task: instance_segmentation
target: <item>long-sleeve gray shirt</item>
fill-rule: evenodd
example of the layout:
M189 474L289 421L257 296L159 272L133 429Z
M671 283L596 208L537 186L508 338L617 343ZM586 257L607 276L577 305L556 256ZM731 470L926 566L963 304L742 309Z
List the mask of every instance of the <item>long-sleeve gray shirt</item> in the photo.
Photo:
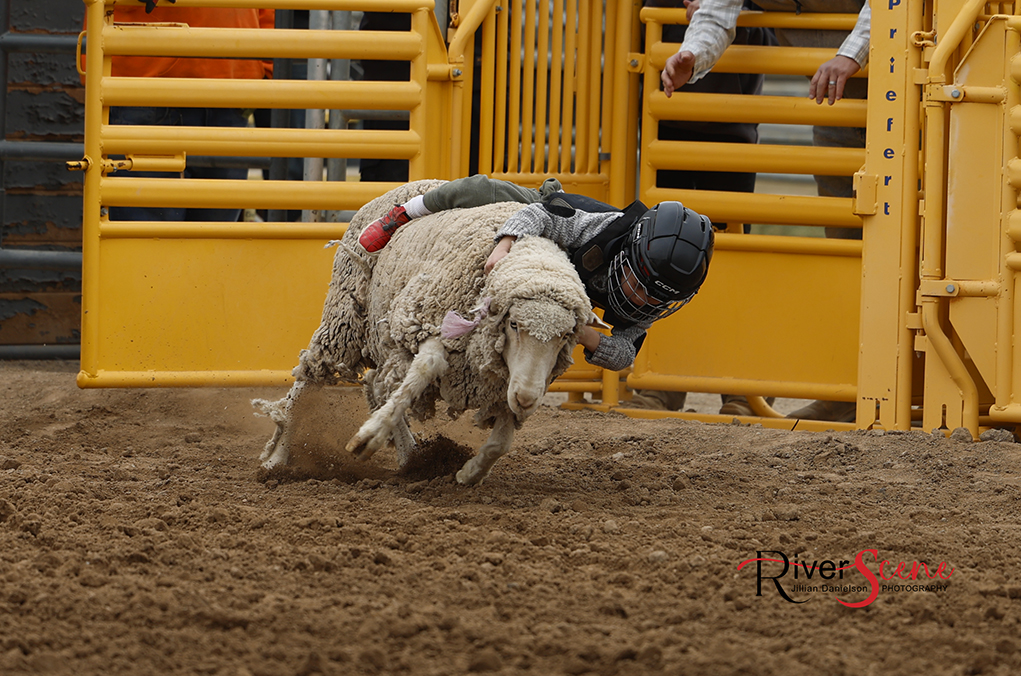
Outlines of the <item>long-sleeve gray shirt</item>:
M689 51L695 55L695 62L691 82L696 81L710 71L734 38L736 22L742 10L743 0L704 0L698 10L693 15L683 43L678 50ZM856 25L837 51L837 54L853 59L863 68L867 64L869 47L871 12L867 1L860 11Z
M604 212L586 212L578 209L572 217L563 217L552 214L542 204L530 204L514 214L497 232L496 240L506 236L541 236L551 240L563 248L573 251L596 236L622 213L618 211ZM585 350L585 358L589 363L609 370L618 371L633 365L637 349L651 324L644 324L631 324L613 327L610 336L602 335L595 351Z

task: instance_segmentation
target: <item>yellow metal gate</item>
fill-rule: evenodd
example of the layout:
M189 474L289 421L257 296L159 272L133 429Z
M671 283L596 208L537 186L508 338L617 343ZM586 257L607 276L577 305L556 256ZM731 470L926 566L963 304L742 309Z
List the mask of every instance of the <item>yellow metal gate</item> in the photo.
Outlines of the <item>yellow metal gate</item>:
M170 206L265 209L355 209L394 185L349 182L218 181L109 175L115 169L182 171L189 155L280 157L383 157L409 160L412 177L450 176L450 135L436 132L449 126L452 72L430 0L368 1L333 0L291 1L178 0L177 7L244 7L336 9L382 9L411 13L411 30L402 34L348 31L344 36L323 31L200 28L181 25L114 25L112 1L87 0L85 209L81 386L153 386L223 384L281 384L289 381L297 353L317 326L333 257L323 244L342 235L342 225L323 223L221 223L109 221L105 210L111 206ZM110 58L123 55L252 58L378 58L410 61L412 76L408 82L316 82L110 77ZM399 131L115 126L107 124L110 106L367 109L409 110L409 131Z
M446 32L435 22L431 0L178 0L178 7L259 7L397 11L411 14L411 30L401 33L233 30L112 24L113 0L88 0L85 188L82 386L238 384L282 384L317 323L333 254L321 246L343 233L343 224L111 222L103 211L110 205L168 205L293 209L353 209L393 186L383 183L166 180L110 175L115 168L179 170L191 155L374 157L409 160L411 178L458 178L476 161L481 172L532 186L555 175L570 189L622 206L637 196L648 204L675 198L720 222L862 228L863 241L720 232L711 276L695 303L653 328L632 372L615 375L580 363L553 386L572 393L573 406L617 407L622 376L631 387L747 394L766 425L791 427L757 397L771 395L857 402L857 427L968 427L1021 423L1021 362L1013 357L1018 323L1014 297L1021 223L1016 204L1021 184L1018 33L1021 23L1012 2L891 0L874 6L868 101L846 99L831 107L788 96L731 97L680 92L668 100L659 89L659 73L675 45L662 42L662 25L685 22L683 10L641 9L634 1L461 2ZM411 75L405 82L177 81L110 77L110 57L124 54L253 58L374 58L408 61ZM409 131L236 129L217 131L107 125L108 107L145 105L407 110ZM867 128L867 149L715 144L659 140L659 120L704 120ZM656 171L674 169L855 176L854 198L668 190L656 187ZM810 76L832 50L734 46L716 69ZM744 25L848 29L855 16L762 12L742 15ZM801 422L799 428L839 428L841 424Z

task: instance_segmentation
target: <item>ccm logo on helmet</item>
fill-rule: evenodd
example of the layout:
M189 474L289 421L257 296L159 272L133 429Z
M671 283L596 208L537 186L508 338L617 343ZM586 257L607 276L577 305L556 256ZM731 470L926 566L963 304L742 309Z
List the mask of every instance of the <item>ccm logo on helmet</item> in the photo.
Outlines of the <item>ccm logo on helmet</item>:
M676 297L680 296L680 292L677 290L657 280L653 280L653 282L656 286L661 288L671 295Z

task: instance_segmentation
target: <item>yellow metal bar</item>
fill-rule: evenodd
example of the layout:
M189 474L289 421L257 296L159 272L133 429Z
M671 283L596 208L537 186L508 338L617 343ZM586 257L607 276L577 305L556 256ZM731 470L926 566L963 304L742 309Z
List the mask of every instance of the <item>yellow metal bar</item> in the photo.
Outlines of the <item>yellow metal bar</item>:
M77 376L77 385L82 388L129 388L164 387L198 387L209 386L232 387L272 387L289 385L294 379L289 370L227 371L114 371L100 370L93 375L84 370Z
M99 275L100 259L99 229L100 225L100 205L102 169L100 163L102 150L100 129L107 119L101 98L90 94L98 91L102 77L110 73L110 59L104 58L103 41L103 28L112 17L107 18L104 5L100 2L86 3L87 39L92 48L85 55L86 63L85 138L84 145L86 165L83 190L83 205L82 320L82 331L80 365L82 373L96 374L99 364L99 296L101 288Z
M590 127L585 142L589 150L587 161L581 170L587 173L594 173L599 171L600 132L603 126L604 115L608 120L610 100L606 98L609 88L610 77L606 77L606 87L602 86L604 79L604 67L602 63L603 49L602 45L603 31L602 12L589 10L593 17L590 21L590 36L587 72L590 82L590 94L588 99Z
M668 99L662 92L654 90L646 99L652 115L657 119L726 122L737 122L864 127L866 123L867 100L844 99L831 106L818 106L814 100L798 97L748 96L741 97L739 105L735 105L733 95L683 92L677 91Z
M460 63L466 66L463 57L477 30L496 5L496 0L475 0L466 14L460 18L460 22L448 47L448 53L451 63Z
M198 57L215 58L310 58L410 60L424 50L423 37L417 33L373 31L346 31L286 30L208 28L181 26L117 25L105 28L103 35L106 55Z
M459 129L447 130L428 129L428 118L426 106L426 98L418 83L425 83L428 77L428 55L423 51L411 61L410 70L411 85L419 92L413 97L415 104L409 111L409 129L424 140L429 134L452 136L451 142L447 147L455 159L458 147ZM411 32L424 36L428 34L432 27L431 23L435 20L431 9L419 9L411 14ZM420 152L409 160L409 179L414 180L432 178L426 168L427 159L424 152ZM382 107L380 99L401 96L395 92L375 99L364 107ZM310 106L308 107L334 109L342 106ZM459 88L455 86L454 93L460 92ZM326 84L319 82L315 84Z
M479 172L485 174L493 174L494 111L492 99L480 101L479 120ZM481 74L481 91L488 92L495 92L496 71L495 67L496 17L491 13L483 24L483 28L481 50L482 67Z
M547 122L547 111L549 107L550 91L547 87L550 69L544 66L538 68L536 83L535 132L535 145L534 172L543 174L546 170ZM540 63L545 65L550 51L550 14L545 9L538 15L538 52Z
M388 190L399 187L400 183L318 182L135 178L103 177L100 188L104 206L136 206L153 207L174 205L200 208L311 209L344 210L356 209Z
M900 224L901 240L900 263L898 278L899 312L897 358L897 394L895 406L895 428L910 429L914 370L914 330L908 327L905 317L915 307L914 288L918 275L918 210L919 160L911 161L903 161L901 195L902 204ZM921 138L921 112L914 106L906 106L904 139ZM912 35L922 30L923 12L917 10L908 14L905 35ZM921 49L906 50L904 75L908 74L920 66L922 57ZM921 90L919 86L911 84L909 78L904 77L903 94L905 101L919 101ZM861 385L864 375L861 369L858 377ZM864 308L861 326L866 326ZM863 283L862 297L866 299L866 291Z
M384 82L261 80L234 80L179 78L105 78L97 86L105 106L144 106L238 108L282 108L411 110L422 102L423 93L417 82Z
M629 0L615 0L616 14L612 22L607 22L608 27L613 26L613 48L614 60L607 66L612 72L612 95L610 106L610 157L609 166L610 186L609 203L622 207L628 202L626 188L628 169L627 161L629 120L634 117L633 111L637 108L630 107L629 83L632 78L628 68L629 55L632 51L631 38L633 19L631 12L633 5Z
M176 7L201 7L245 9L250 8L268 9L331 10L394 12L408 13L421 8L432 10L434 6L433 0L176 0ZM94 1L108 6L121 5L137 7L136 0L85 0L87 5Z
M517 172L494 172L493 177L530 187L538 187L546 176L557 178L565 187L569 185L580 186L591 186L605 184L608 180L607 175L595 174L579 174L550 172L546 174L541 174Z
M589 76L590 62L589 56L591 39L591 26L593 22L592 13L579 8L577 55L576 74L575 80L577 89L576 99L577 103L575 118L575 132L574 171L581 173L586 172L588 166L589 148L588 140L591 117L594 113L591 98L591 80Z
M179 173L184 171L186 167L186 157L182 155L154 156L138 156L130 155L122 160L104 160L102 163L104 171L132 171L165 172Z
M835 51L831 48L776 47L766 47L742 45L731 45L713 68L713 72L743 73L749 70L749 64L753 63L755 72L778 75L797 75L812 76L821 64L833 58ZM652 46L648 52L651 65L660 71L670 56L677 51L677 46L671 43L660 43ZM858 78L867 77L867 68L852 76Z
M620 388L621 373L617 371L603 370L601 394L602 403L608 405L617 405L620 400Z
M756 396L772 396L839 401L852 401L856 399L857 387L853 384L825 384L801 382L763 381L733 378L695 377L679 375L656 374L647 372L642 374L632 374L628 376L627 385L633 389L648 389L672 391L689 391L726 394L725 393L740 392Z
M790 195L772 195L708 191L672 190L661 188L648 188L643 196L643 201L652 204L667 200L677 200L701 213L708 215L716 222L762 223L794 225L822 225L842 227L861 227L861 217L852 212L853 198L818 197Z
M522 110L521 133L521 170L525 172L534 172L533 159L533 145L539 143L539 132L534 115L536 99L544 96L545 92L538 92L535 86L536 74L536 52L531 46L536 37L536 6L534 2L527 2L524 15L524 36L529 46L524 51L523 76L523 87L521 103Z
M509 51L508 21L507 12L498 12L497 17L497 26L496 31L497 37L496 52L501 58L497 59L496 82L494 94L494 107L495 111L494 132L493 172L509 170L507 142L508 72L509 65L508 60L501 57Z
M637 199L637 187L635 178L639 175L639 141L642 119L639 115L628 114L626 158L627 166L625 174L628 178L626 182L624 201L619 206L623 206ZM637 72L628 77L628 92L627 97L629 101L627 111L642 110L642 102L640 82L640 76ZM633 19L631 23L630 53L636 52L641 42L641 23ZM638 8L637 3L632 3L633 16L637 17Z
M939 323L939 304L935 297L922 302L922 322L928 342L934 349L936 355L950 374L953 381L961 391L963 402L963 424L977 439L978 421L978 389L966 366L950 340L943 331Z
M603 412L612 411L635 419L676 419L721 424L729 424L736 417L743 422L759 424L766 428L794 431L793 430L818 432L835 431L850 431L855 429L854 423L840 423L802 419L705 414L630 408L586 403L582 400L571 400L561 405L563 410L591 410Z
M999 287L1001 287L996 330L998 345L1011 345L1014 340L1015 323L1018 314L1015 307L1015 295L1017 291L1017 274L1007 263L1010 256L1015 254L1016 244L1021 238L1020 220L1021 212L1010 202L1011 192L1003 190L1003 198L1006 203L1003 208L1009 211L1002 228L1005 235L999 238L1000 246ZM994 393L994 404L988 414L993 416L993 409L1011 405L1013 397L1013 372L1017 361L1013 349L998 351L997 360ZM1006 124L1005 132L1012 133L1015 137L1021 135L1021 106L1017 105L1021 95L1018 85L1021 81L1021 60L1013 58L1010 63L1009 73ZM1021 26L1021 17L1014 17L1013 29L1017 31ZM1021 422L1021 406L1014 417Z
M108 154L124 154L133 153L155 155L183 152L189 155L251 156L256 157L298 157L319 156L327 158L350 157L409 159L420 151L421 139L413 131L379 130L332 130L146 126L104 125L101 129L104 151Z
M931 57L929 67L929 82L935 84L942 84L946 82L949 58L959 48L966 35L971 31L977 18L986 4L985 0L968 0L954 19L948 29L939 41Z
M939 279L943 277L943 261L945 242L946 140L946 103L926 95L925 100L925 173L924 188L926 192L923 213L921 279ZM976 437L978 432L978 396L977 387L961 357L940 325L940 300L935 297L924 297L922 301L921 316L926 338L960 392L963 400L963 424ZM926 93L937 91L947 82L949 59L974 24L975 19L985 6L985 0L969 0L955 18L935 49L929 64ZM927 409L925 422L929 424L938 417L935 411Z
M553 22L552 33L550 91L551 102L550 107L548 136L549 140L549 155L546 172L553 173L562 171L560 162L561 150L561 117L563 102L563 66L564 62L563 53L565 37L564 8L564 0L552 0L552 12Z
M452 178L461 176L470 164L471 113L472 105L472 98L469 93L471 89L474 76L473 59L475 45L473 39L476 32L496 5L496 0L476 0L460 20L447 48L447 59L452 68L455 79L452 85L451 119L447 125L450 129L451 139L448 174ZM422 13L423 19L427 16L431 17L431 13ZM425 177L422 173L415 175ZM484 142L480 135L480 143Z
M774 409L770 406L764 397L760 396L748 395L747 400L753 412L759 417L774 418L785 418L785 416Z
M766 428L794 431L794 430L815 432L850 431L855 429L855 425L851 423L840 423L802 419L720 415L648 410L627 408L611 408L592 405L581 405L568 403L561 406L566 409L579 410L583 409L610 410L632 418L649 419L660 419L669 418L720 424L729 424L736 417L743 422L758 424Z
M443 177L456 178L467 175L471 160L472 115L473 101L472 90L474 86L474 68L465 68L459 63L462 77L452 82L452 114L449 127L453 138L450 154L450 173ZM469 42L464 57L463 64L474 64L475 42Z
M715 249L721 251L736 251L783 254L818 255L848 257L861 257L862 240L854 240L768 235L757 235L738 233L717 233L715 240Z
M926 160L924 188L927 194L924 205L921 276L929 278L941 278L943 274L942 260L944 244L944 203L946 172L946 138L945 121L947 103L927 97L925 101L926 137L925 156ZM926 91L928 92L945 84L948 77L948 60L955 50L985 4L984 0L969 0L965 6L953 21L945 36L940 41L930 60Z
M873 34L885 36L873 43L872 62L878 65L871 80L867 128L867 158L858 185L859 207L871 214L864 215L858 365L858 421L863 425L872 424L878 407L879 424L886 429L910 430L916 354L915 330L921 326L916 312L917 268L917 239L919 208L919 154L917 150L920 133L919 85L914 81L923 53L911 36L922 30L924 8L912 2L893 7L873 5Z
M604 369L590 366L592 365L584 364L589 368L581 367L580 367L577 361L567 372L560 376L559 380L570 381L576 381L585 380L595 382L601 381Z
M818 30L852 31L857 21L857 15L849 13L813 13L805 14L778 12L760 12L744 11L739 16L737 25L752 27L760 26L778 28ZM640 20L644 23L651 23L688 25L685 8L646 8L641 9Z
M573 173L574 169L573 157L574 157L572 136L575 136L575 107L574 98L576 89L575 84L577 41L578 28L577 23L578 13L577 0L566 0L567 19L565 29L565 49L561 127L561 150L559 171L566 173Z
M668 169L703 171L736 171L836 175L851 176L865 163L865 148L843 148L833 147L670 141L654 141L647 146L645 153L657 170Z
M1004 406L994 406L990 408L988 417L993 421L997 423L1021 423L1021 404L1011 404Z
M344 223L244 222L191 222L105 221L100 226L99 235L103 240L122 239L301 239L336 240L342 237L348 226Z
M688 118L687 111L692 110L690 106L682 107L676 104L681 92L675 92L672 96L674 104L664 94L658 98L653 94L660 89L657 71L646 64L643 70L643 82L644 92L642 110L641 144L642 142L639 173L639 198L647 204L653 204L663 199L656 200L650 193L656 187L656 171L646 153L646 148L658 138L660 120L667 119L666 115L670 113ZM662 39L662 25L657 22L649 22L646 28L646 46L658 44Z
M508 161L507 165L510 170L522 171L520 159L521 139L522 73L522 35L521 16L522 0L511 0L512 9L510 14L514 20L510 25L510 51L508 55L509 80L508 97L509 106L508 117L508 144L507 151Z
M583 393L585 392L598 393L602 392L604 386L602 381L565 381L557 378L549 387L549 391L554 392Z

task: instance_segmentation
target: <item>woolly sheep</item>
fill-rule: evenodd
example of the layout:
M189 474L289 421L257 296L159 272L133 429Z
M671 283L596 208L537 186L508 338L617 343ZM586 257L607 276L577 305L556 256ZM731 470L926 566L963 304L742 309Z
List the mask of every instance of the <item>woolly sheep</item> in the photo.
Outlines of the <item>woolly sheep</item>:
M522 238L488 275L482 274L497 228L523 204L504 203L437 213L405 225L378 256L368 256L355 244L362 229L393 206L440 184L436 181L420 181L403 186L369 203L355 215L335 257L332 279L320 324L294 371L296 381L287 396L276 402L252 401L278 424L260 459L267 469L287 462L294 417L300 414L299 401L311 391L332 383L361 382L373 413L346 446L357 458L366 459L390 440L396 447L400 466L405 465L414 451L414 440L407 425L406 413L423 420L434 416L437 399L445 402L452 417L475 408L475 425L493 430L479 451L455 476L462 485L481 483L497 459L508 451L516 429L536 410L550 382L566 370L582 327L594 318L584 287L566 255L554 243L539 237ZM463 325L468 334L456 338L440 332L446 318L447 326Z

